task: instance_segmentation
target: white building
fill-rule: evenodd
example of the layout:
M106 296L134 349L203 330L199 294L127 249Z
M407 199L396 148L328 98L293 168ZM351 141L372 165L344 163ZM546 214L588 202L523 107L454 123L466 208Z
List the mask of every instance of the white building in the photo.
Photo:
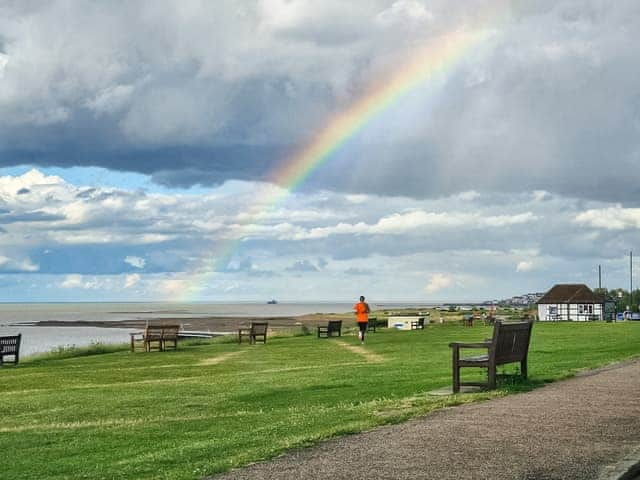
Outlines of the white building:
M595 293L587 286L583 284L558 284L553 287L537 302L538 310L538 319L541 321L559 321L563 320L580 321L601 320L605 319L605 311L608 313L609 308L605 309L605 301L604 297Z

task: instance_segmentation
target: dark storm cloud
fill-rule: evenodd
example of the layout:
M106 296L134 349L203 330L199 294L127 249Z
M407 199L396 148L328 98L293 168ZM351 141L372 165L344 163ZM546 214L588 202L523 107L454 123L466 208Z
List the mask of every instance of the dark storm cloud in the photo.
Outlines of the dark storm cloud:
M90 2L10 3L0 23L0 77L3 83L0 112L0 165L33 164L51 166L96 165L116 170L142 172L165 186L215 185L229 179L262 180L323 129L336 113L347 109L371 87L379 84L400 67L411 48L452 29L471 25L472 12L498 10L503 20L484 24L489 39L475 46L440 80L425 84L366 125L312 174L304 188L433 198L471 189L482 192L538 189L575 197L637 203L640 196L640 147L640 65L636 47L640 30L640 3L628 0L613 3L602 0L546 2L424 2L417 0L362 2L312 2L267 0L259 2L222 2L200 4L165 2L119 4L110 8Z

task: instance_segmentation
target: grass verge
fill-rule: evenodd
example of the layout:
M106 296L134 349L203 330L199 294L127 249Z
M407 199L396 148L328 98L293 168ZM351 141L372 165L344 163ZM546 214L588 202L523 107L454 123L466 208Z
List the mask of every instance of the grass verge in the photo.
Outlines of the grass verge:
M464 328L448 324L427 327L424 331L405 332L380 330L369 334L363 348L352 334L338 339L317 339L314 335L273 337L264 345L240 345L220 340L180 346L177 352L130 353L123 345L105 353L102 346L29 359L16 367L0 368L0 383L2 387L0 447L12 460L3 464L3 476L15 479L45 478L56 479L70 478L193 479L273 456L289 448L306 446L332 436L366 430L382 424L395 423L443 407L505 395L571 376L583 369L590 369L639 355L640 323L586 323L535 324L529 360L530 381L524 382L503 379L497 391L435 398L426 393L451 384L449 341L476 341L491 335L489 327ZM504 373L513 372L517 365L498 370Z

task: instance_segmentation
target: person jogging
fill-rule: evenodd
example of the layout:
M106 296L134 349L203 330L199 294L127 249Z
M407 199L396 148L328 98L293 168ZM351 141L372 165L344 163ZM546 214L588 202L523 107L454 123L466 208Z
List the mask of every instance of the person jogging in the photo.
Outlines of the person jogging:
M370 311L369 305L365 301L365 297L360 295L360 302L354 305L354 311L356 316L356 320L358 324L359 330L358 336L362 344L364 344L365 334L367 329L368 321L368 315Z

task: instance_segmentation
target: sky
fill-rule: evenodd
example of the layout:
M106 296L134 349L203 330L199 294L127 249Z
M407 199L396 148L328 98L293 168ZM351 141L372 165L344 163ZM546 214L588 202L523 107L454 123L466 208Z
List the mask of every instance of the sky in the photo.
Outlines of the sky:
M372 301L482 301L547 290L556 283L585 283L596 288L598 264L602 266L603 286L629 288L629 252L640 247L640 8L638 1L364 0L104 1L0 1L0 301L285 301L350 301L363 294ZM303 152L330 134L325 153L314 157ZM404 74L416 65L436 65L426 74ZM300 169L296 176L283 174L294 165Z

